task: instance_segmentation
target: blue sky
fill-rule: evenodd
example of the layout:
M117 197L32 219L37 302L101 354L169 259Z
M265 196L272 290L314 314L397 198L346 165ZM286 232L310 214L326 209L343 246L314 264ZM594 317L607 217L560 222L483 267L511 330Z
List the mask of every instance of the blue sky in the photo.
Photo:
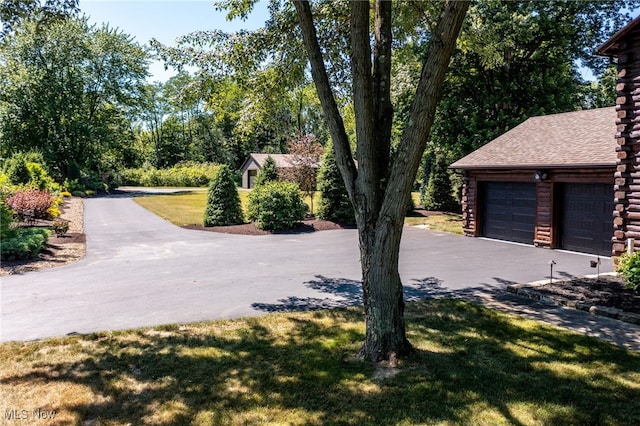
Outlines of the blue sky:
M150 39L154 38L165 44L172 45L176 38L194 31L217 29L230 32L242 29L254 29L262 27L268 17L267 2L263 1L258 3L246 21L236 20L230 22L226 20L225 13L216 11L213 5L213 0L188 1L158 0L80 0L80 8L83 13L90 17L90 22L100 24L107 21L111 27L116 27L135 38L141 44L147 44ZM154 75L149 79L164 81L176 73L171 70L165 71L162 63L156 62L151 65L150 72Z
M80 8L82 12L89 16L91 22L99 24L105 22L136 38L139 43L146 44L150 39L155 38L166 45L173 45L176 38L194 31L216 29L230 32L245 29L251 30L261 27L268 18L267 1L259 1L253 12L246 21L236 20L230 22L226 20L225 13L216 11L213 5L213 0L185 0L181 1L169 0L80 0ZM150 67L151 76L148 80L153 81L157 80L164 81L176 73L170 69L165 71L162 62L153 62ZM590 79L594 78L589 70L583 69L583 78ZM640 10L632 12L633 17L637 16Z

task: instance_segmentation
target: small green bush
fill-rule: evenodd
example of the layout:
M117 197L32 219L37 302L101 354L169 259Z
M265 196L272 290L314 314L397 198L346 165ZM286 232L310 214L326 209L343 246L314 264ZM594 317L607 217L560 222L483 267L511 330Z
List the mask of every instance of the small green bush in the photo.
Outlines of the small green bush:
M261 229L270 230L284 230L289 229L304 218L304 214L307 208L305 203L301 199L299 188L296 184L288 182L267 182L253 189L248 198L248 216L249 220L256 222L256 226Z
M630 255L626 253L620 256L616 270L619 273L624 277L627 288L631 289L636 292L640 292L640 252L635 252Z
M0 237L3 241L2 244L4 244L5 238L15 237L16 232L12 225L15 220L15 214L8 206L5 201L0 198Z
M203 223L205 227L214 226L226 226L244 223L244 219L239 196L237 189L235 185L233 173L228 166L224 165L219 167L218 171L212 180L209 187L208 192L207 202L204 215Z
M14 237L7 238L3 238L0 247L0 259L4 261L19 260L35 258L39 254L50 235L50 230L39 228L18 228Z

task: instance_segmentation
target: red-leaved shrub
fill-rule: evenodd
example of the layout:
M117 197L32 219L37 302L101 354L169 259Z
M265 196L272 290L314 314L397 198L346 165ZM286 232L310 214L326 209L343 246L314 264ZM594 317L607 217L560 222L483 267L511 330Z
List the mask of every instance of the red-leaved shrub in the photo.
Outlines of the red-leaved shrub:
M54 203L54 199L49 192L35 189L30 189L26 190L21 190L17 192L7 200L7 204L17 215L19 220L29 222L33 222L38 219L45 219L49 217L48 209L52 207Z

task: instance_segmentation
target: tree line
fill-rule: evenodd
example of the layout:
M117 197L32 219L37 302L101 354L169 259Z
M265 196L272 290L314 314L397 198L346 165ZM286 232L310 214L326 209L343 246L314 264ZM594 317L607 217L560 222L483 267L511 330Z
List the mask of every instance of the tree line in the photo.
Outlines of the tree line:
M2 159L22 151L40 151L52 175L60 181L89 174L114 174L123 168L167 168L186 161L220 163L237 169L250 152L287 153L288 142L302 134L312 135L324 146L329 139L329 130L310 76L301 37L289 37L297 32L297 19L292 5L275 2L264 30L226 34L214 30L194 32L181 38L176 47L164 46L154 40L145 46L108 24L90 25L76 1L27 1L11 0L2 2L3 27L0 40L0 131ZM471 5L456 46L416 185L423 183L424 194L432 172L443 173L430 165L452 162L533 115L612 105L615 101L614 69L592 55L593 49L628 18L626 11L638 6L638 1L538 2L507 2L484 0ZM394 33L403 43L395 46L390 92L394 118L391 128L392 145L396 147L407 120L412 97L436 5L427 2L402 5L393 17ZM347 15L348 6L319 1L320 36L331 40L326 49L329 76L338 89L336 98L352 148L356 148L356 128L348 67L339 66L350 42L340 32ZM165 82L148 83L148 64L157 55L182 72ZM580 67L592 69L599 80L589 83L580 76ZM224 4L231 16L243 16L243 4ZM409 34L416 23L423 27L418 33ZM331 19L341 25L330 26Z

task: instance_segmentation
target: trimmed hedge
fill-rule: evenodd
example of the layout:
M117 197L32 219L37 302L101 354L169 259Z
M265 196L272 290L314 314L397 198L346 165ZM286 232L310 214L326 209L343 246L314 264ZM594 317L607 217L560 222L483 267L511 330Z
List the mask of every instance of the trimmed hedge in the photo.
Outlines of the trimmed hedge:
M224 165L219 167L218 171L212 180L209 187L207 201L203 221L204 227L215 226L226 226L240 224L244 222L244 217L241 206L239 195L234 181L232 172L228 166Z
M306 204L302 201L297 184L286 182L267 182L254 188L248 197L248 206L247 211L249 220L255 222L258 228L268 230L286 230L291 228L304 218L304 214L307 209Z
M212 163L183 163L172 167L168 169L157 169L153 168L147 169L126 169L119 174L116 179L120 185L126 185L150 187L160 187L164 186L175 187L202 187L207 186L214 177L220 166Z

